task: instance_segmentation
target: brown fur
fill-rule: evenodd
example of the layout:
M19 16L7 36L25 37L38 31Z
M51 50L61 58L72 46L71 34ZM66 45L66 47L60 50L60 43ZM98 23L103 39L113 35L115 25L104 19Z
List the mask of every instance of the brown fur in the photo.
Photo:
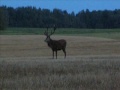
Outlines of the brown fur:
M63 51L65 55L65 59L66 57L66 43L67 45L66 40L63 39L59 40L55 40L49 39L51 40L47 42L48 46L52 49L53 53L53 59L54 57L54 52L56 52L56 60L57 58L57 51L59 50L63 50Z
M49 37L54 33L56 29L55 27L53 33L52 30L50 36L48 33L48 29L47 27L47 32L46 30L44 34L48 37L46 37L45 42L47 42L48 46L52 49L53 53L53 59L54 57L54 52L56 52L56 60L57 58L57 51L59 50L63 50L65 57L66 59L66 44L67 44L66 40L62 39L58 40L53 40Z

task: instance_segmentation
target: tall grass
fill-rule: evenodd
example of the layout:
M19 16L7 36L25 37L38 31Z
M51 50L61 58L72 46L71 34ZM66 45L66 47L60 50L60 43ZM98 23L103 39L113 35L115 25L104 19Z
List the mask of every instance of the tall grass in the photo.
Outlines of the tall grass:
M0 61L0 90L119 90L120 88L120 61L118 60L114 60L114 58L109 60L109 58L98 59L96 58L87 58L89 59L82 58L79 60L61 60L46 60L48 59L43 60L39 60L39 57L38 60L26 61L28 60L12 61Z

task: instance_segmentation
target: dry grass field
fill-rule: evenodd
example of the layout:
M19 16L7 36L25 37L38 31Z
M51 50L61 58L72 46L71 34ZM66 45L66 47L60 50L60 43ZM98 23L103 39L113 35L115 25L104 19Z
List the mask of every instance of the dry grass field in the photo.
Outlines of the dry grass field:
M67 47L66 49L67 53L67 57L68 58L64 59L64 55L62 51L58 51L58 59L52 59L52 52L51 50L44 41L45 37L46 36L38 35L1 35L0 38L0 90L120 90L120 42L119 40L103 38L90 37L80 36L56 36L50 37L54 39L59 39L63 38L67 40Z

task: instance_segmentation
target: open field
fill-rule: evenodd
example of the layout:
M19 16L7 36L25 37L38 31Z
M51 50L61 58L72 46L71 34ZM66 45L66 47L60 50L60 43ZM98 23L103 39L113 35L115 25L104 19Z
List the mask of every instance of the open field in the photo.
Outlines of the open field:
M1 35L0 38L0 57L37 57L50 56L52 55L52 51L51 50L44 41L44 39L47 37L40 35ZM120 55L120 42L119 40L103 38L90 37L82 36L55 36L55 35L52 37L51 38L55 39L59 39L63 38L67 40L67 55L70 56L88 55ZM63 56L63 52L58 52L58 56Z
M67 40L67 57L65 60L63 57L63 53L62 51L58 52L58 59L51 59L52 55L52 52L50 48L48 48L47 44L44 42L45 36L39 35L1 35L0 38L0 90L119 90L120 88L120 43L119 39L100 38L96 37L76 36L55 36L55 35L51 38L55 39L59 39L63 38Z

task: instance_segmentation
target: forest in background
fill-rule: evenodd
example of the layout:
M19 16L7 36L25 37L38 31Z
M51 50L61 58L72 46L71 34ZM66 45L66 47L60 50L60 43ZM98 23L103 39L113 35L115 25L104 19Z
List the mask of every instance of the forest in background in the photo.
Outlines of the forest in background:
M48 9L43 9L30 6L26 7L20 7L16 8L3 6L0 6L0 29L3 29L7 27L20 27L37 28L45 28L48 24L50 27L55 24L60 28L78 28L95 29L103 29L116 28L120 28L120 9L112 10L102 10L95 11L97 10L91 11L88 10L90 9L83 10L75 14L74 12L68 13L66 10L54 9L52 11Z

